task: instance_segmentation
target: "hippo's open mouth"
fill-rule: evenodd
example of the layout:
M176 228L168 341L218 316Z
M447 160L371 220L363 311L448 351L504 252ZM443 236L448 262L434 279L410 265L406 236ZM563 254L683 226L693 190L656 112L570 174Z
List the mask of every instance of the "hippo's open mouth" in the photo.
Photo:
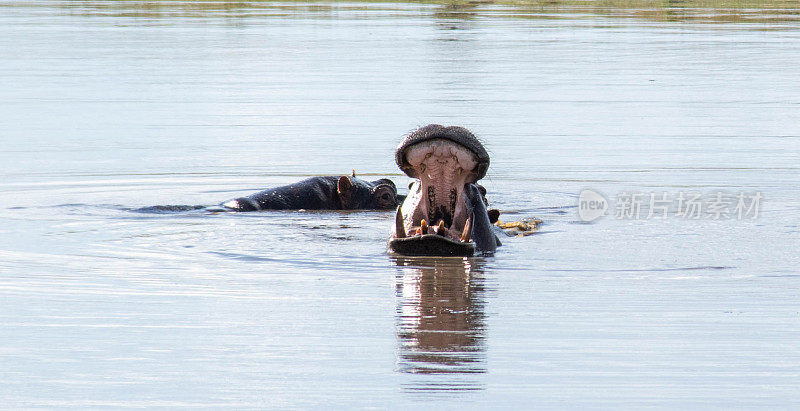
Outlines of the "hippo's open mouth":
M476 219L480 219L479 224L486 213L481 193L475 194L476 190L474 183L484 176L489 164L489 157L482 145L468 130L460 127L445 127L437 125L431 125L422 128L409 135L398 148L396 154L397 163L406 174L418 180L411 184L407 198L398 209L392 237L389 242L389 248L396 253L406 255L439 255L468 256L474 253L473 231L476 225Z

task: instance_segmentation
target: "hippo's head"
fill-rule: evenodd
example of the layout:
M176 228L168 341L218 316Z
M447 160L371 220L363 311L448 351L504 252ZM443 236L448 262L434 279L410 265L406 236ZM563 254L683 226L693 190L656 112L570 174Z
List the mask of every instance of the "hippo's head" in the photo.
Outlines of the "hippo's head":
M354 170L352 177L348 176L343 176L339 177L336 185L337 195L340 203L339 208L345 210L369 209L372 210L389 210L393 209L404 200L404 196L397 195L397 190L395 185L390 179L381 179L373 181L367 181L356 178Z
M496 240L490 229L482 194L476 182L485 176L490 162L485 148L471 132L461 127L446 127L434 124L423 127L409 134L396 149L396 163L409 176L416 179L410 186L408 196L398 209L393 234L389 241L390 250L401 255L440 255L467 256L473 254L475 247L494 249ZM472 238L477 225L481 231L482 239ZM491 246L488 239L491 234Z

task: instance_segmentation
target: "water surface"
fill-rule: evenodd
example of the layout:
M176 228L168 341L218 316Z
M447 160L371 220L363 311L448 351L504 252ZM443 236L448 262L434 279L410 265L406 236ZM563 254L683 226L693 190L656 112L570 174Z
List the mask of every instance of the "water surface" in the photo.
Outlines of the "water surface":
M508 407L795 407L800 404L800 312L798 308L800 223L800 32L792 2L744 3L737 9L699 3L669 6L554 3L523 6L370 3L48 2L0 4L0 339L0 396L5 407L375 407L385 408L483 406ZM384 247L394 215L382 212L140 213L136 208L168 204L207 205L310 176L346 174L392 178L403 188L409 181L393 164L393 150L403 134L429 122L468 126L485 141L493 161L484 183L492 206L505 210L504 221L535 217L545 220L539 235L506 238L496 255L469 259L409 259L389 256ZM588 187L612 200L622 192L762 193L759 218L618 219L612 214L588 224L577 218L577 194Z

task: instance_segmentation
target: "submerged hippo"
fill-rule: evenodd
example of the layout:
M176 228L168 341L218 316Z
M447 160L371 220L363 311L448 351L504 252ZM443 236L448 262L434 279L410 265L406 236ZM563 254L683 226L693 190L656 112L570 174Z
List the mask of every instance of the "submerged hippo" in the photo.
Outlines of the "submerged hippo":
M246 197L242 197L227 201L221 204L224 209L236 211L284 210L296 210L300 209L313 210L390 210L395 208L405 197L398 196L396 186L391 180L385 179L370 181L358 179L353 171L352 176L325 176L309 178L296 183L262 191Z
M432 124L421 128L408 135L396 149L396 163L409 176L417 180L409 186L409 194L397 211L393 232L388 244L390 251L403 255L470 256L477 252L493 252L501 243L494 233L481 188L475 183L486 175L489 164L489 157L484 147L472 133L465 128Z

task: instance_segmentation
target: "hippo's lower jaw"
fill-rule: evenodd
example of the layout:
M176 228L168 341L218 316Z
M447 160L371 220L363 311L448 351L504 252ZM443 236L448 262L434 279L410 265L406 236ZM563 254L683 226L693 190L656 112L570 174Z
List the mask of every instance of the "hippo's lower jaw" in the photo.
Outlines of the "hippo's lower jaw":
M389 240L389 248L395 253L407 256L447 256L466 257L473 256L475 249L474 244L469 242L460 242L435 234L425 234L402 238L393 238Z
M463 228L461 236L457 238L451 238L452 232L444 227L443 221L436 227L428 227L426 220L422 220L419 227L413 227L407 235L404 225L404 220L400 207L398 207L394 233L388 244L390 250L398 254L410 256L472 256L475 251L475 246L471 241L473 215L468 218Z
M419 179L409 186L409 194L397 211L393 233L388 243L390 251L403 255L428 256L471 256L477 251L493 251L497 245L496 238L490 228L491 224L484 203L483 196L475 182L482 177L488 166L488 156L482 146L470 132L460 127L446 127L431 125L422 128L413 133L398 147L397 156L398 165L410 176Z

